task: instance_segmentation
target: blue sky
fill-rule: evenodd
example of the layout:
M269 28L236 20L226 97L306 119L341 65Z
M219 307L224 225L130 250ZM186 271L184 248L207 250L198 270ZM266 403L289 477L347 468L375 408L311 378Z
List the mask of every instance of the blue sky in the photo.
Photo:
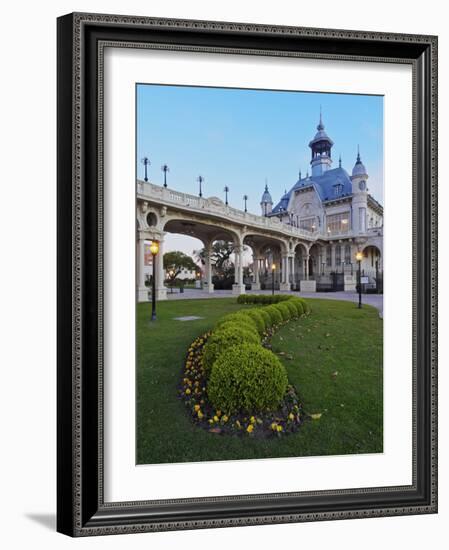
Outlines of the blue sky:
M243 208L243 194L249 195L248 210L260 214L260 201L266 178L274 203L297 181L299 168L304 176L310 168L310 150L308 144L315 134L321 106L324 125L328 134L334 142L332 153L335 168L341 153L343 167L350 173L355 162L359 143L361 156L369 174L368 187L371 194L383 204L383 97L362 95L191 87L141 84L137 86L137 176L143 179L144 168L139 159L145 156L150 157L149 180L157 184L163 184L162 164L167 163L170 169L166 179L170 188L193 194L198 194L197 176L202 175L205 179L202 196L217 196L224 199L223 189L226 184L230 188L229 203L236 208Z

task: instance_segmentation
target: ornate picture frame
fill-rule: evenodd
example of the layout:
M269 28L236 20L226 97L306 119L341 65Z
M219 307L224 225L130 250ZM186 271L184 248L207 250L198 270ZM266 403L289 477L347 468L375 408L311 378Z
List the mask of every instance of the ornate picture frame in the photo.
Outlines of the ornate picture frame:
M185 20L76 13L58 19L58 298L58 472L57 531L72 536L80 536L265 524L430 513L437 513L437 36L427 36ZM124 48L153 48L181 51L201 51L232 55L272 56L406 64L412 66L413 186L413 383L411 399L413 403L412 485L280 493L261 493L221 497L217 496L155 500L150 493L145 501L104 502L104 438L103 286L104 276L103 253L103 124L104 48L111 45Z

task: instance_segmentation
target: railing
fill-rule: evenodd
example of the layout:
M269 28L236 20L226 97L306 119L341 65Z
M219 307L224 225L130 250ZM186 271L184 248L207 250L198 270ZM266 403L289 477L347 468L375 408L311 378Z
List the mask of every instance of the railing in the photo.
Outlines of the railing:
M307 230L282 223L278 218L269 218L264 216L260 216L237 209L225 204L219 199L215 197L203 198L159 186L147 182L137 181L137 195L143 200L149 198L164 204L171 204L191 210L199 211L202 213L207 212L213 215L222 216L229 220L242 224L256 226L261 229L271 230L298 237L304 237L310 240L315 240L318 234Z

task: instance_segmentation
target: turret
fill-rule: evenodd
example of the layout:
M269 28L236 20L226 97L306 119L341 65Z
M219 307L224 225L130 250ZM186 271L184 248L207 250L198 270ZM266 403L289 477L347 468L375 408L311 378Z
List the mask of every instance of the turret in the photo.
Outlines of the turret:
M261 206L262 216L268 216L272 211L273 203L271 195L268 190L268 186L266 183L264 192L262 196L260 204Z
M319 123L317 126L317 132L312 140L310 141L309 146L311 149L311 154L312 178L323 175L329 168L330 170L332 164L331 151L333 145L333 141L329 137L325 131L323 122L322 121L321 108L320 111L320 118Z
M368 196L367 187L367 183L368 175L365 167L361 159L359 148L358 150L356 162L353 168L351 177L352 185L352 200L353 222L353 233L366 233L367 203Z

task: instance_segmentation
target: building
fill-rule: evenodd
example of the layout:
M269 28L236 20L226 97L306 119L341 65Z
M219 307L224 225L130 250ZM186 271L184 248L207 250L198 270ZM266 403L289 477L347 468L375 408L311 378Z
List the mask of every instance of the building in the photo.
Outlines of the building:
M148 291L145 285L145 243L151 240L159 242L159 252L156 258L156 288L158 299L166 299L165 274L163 267L164 240L166 233L182 234L199 238L205 249L203 288L208 293L214 293L212 256L214 240L223 240L232 243L234 252L235 280L232 290L234 294L243 294L248 284L253 291L274 287L282 291L297 290L308 292L331 290L355 291L357 282L356 252L364 253L361 264L363 289L382 292L383 230L383 208L369 192L367 184L369 177L358 150L354 166L349 174L338 160L338 167L333 168L332 150L333 142L327 134L321 116L316 134L309 144L311 151L311 173L299 178L275 206L266 183L260 204L261 216L237 209L217 197L203 197L181 192L145 181L137 180L136 240L137 252L136 280L138 300L148 300ZM244 249L252 253L251 276L244 279Z
M350 174L343 168L340 156L337 167L333 168L332 149L334 143L327 134L320 113L320 118L316 134L309 144L311 151L311 173L302 178L300 171L298 180L281 198L275 207L266 184L260 203L262 216L277 217L282 223L305 230L317 236L317 242L310 248L308 264L304 267L300 249L296 273L299 281L308 270L307 279L315 280L318 287L345 287L345 275L353 275L355 267L354 245L363 251L362 267L363 275L369 279L368 286L375 286L379 291L382 275L383 229L383 207L369 192L367 184L369 176L358 149L356 160ZM353 285L348 283L346 286L352 289Z

